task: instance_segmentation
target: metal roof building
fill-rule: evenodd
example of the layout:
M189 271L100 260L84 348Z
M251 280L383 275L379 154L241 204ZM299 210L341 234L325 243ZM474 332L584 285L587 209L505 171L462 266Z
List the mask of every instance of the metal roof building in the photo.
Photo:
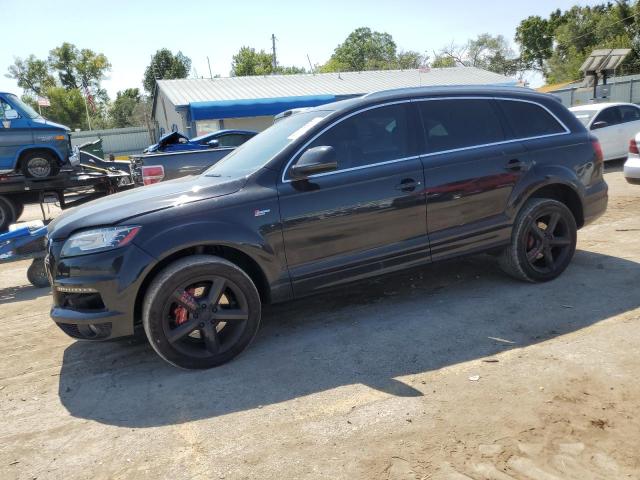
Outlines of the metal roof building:
M189 136L193 136L225 128L263 130L271 124L275 115L287 109L316 106L377 91L399 88L444 85L517 85L516 79L473 67L451 67L453 68L398 70L261 76L198 79L158 80L153 100L153 117L162 133L174 130L181 131Z

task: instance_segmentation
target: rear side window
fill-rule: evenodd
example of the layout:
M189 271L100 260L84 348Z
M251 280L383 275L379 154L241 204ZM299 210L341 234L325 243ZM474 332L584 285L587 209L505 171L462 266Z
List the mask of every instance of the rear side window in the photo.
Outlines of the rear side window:
M427 153L434 153L479 145L483 145L503 141L505 137L498 117L490 99L449 99L445 100L434 100L417 102L422 116L425 133L425 140Z
M564 128L552 115L539 105L532 103L520 101L500 100L498 102L505 116L510 128L513 133L513 139L520 139L566 132Z
M618 107L620 111L622 123L636 121L640 120L640 110L636 107L631 106L627 105L623 105Z

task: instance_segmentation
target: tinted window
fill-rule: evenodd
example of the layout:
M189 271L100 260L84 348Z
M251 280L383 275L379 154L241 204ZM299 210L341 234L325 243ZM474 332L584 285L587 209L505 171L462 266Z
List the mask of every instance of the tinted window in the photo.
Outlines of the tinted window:
M219 145L221 147L235 147L240 145L250 138L246 135L240 134L229 134L218 137Z
M427 152L431 153L478 145L488 144L504 140L504 136L500 122L490 100L474 99L462 99L458 100L435 100L418 102L422 117L425 130Z
M518 101L499 100L498 102L503 111L510 128L513 133L513 138L526 138L566 132L565 130L555 118L542 107L533 103Z
M619 107L610 107L603 110L598 114L593 123L599 122L601 121L606 122L608 126L615 125L621 123L621 113Z
M338 169L358 167L406 157L410 155L409 141L410 137L406 104L399 104L371 109L355 115L344 120L329 129L310 144L308 148L319 146L332 146L336 151L338 162Z
M632 106L625 105L617 107L620 111L621 120L623 123L628 122L636 121L640 120L640 110Z

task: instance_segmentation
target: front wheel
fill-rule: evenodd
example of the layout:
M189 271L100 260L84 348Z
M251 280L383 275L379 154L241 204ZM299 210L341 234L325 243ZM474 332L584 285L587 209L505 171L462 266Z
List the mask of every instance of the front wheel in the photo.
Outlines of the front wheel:
M45 178L55 176L59 171L58 160L50 153L37 151L28 153L22 158L21 168L22 172L26 177L33 178Z
M49 287L50 285L49 279L46 271L44 262L44 258L35 258L32 262L27 271L27 277L30 283L37 288L42 288Z
M577 237L577 229L575 219L572 213L563 203L551 199L533 198L526 203L517 217L512 233L511 244L503 250L499 258L500 267L508 274L518 279L531 282L540 282L552 280L561 274L568 266L575 252Z
M243 351L253 339L259 328L261 313L260 297L254 284L248 275L233 263L219 257L204 255L197 255L178 260L162 270L152 282L146 295L143 308L143 326L150 343L156 352L166 361L176 366L188 369L201 369L214 367L229 361Z

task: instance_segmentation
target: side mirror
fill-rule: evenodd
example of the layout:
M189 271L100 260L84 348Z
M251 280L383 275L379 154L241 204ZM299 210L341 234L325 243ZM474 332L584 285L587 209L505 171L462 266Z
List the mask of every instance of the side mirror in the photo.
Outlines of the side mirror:
M296 163L290 170L290 174L293 179L298 180L304 179L312 175L332 171L337 169L337 160L334 148L330 146L318 146L306 150L300 157Z
M211 148L215 148L219 147L219 141L218 139L214 139L207 142L207 145Z
M591 130L594 130L602 128L609 126L608 122L604 121L597 121L593 123L591 127Z
M4 116L6 120L11 120L20 118L19 117L18 111L11 109L4 111Z

